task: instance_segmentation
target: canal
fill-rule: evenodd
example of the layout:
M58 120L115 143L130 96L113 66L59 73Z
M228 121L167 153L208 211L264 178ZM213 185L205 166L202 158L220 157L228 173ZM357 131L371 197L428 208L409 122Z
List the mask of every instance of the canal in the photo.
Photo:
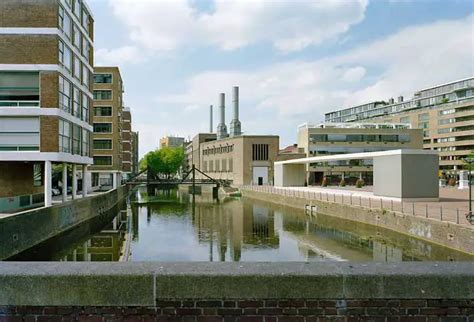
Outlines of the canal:
M162 189L142 186L133 191L129 197L110 211L76 228L45 242L10 259L20 261L231 261L371 261L383 262L404 261L449 261L474 260L473 255L463 253L388 230L320 214L309 216L302 210L277 206L273 204L245 198L229 198L217 201L210 196L195 196L195 202L189 194L173 189Z

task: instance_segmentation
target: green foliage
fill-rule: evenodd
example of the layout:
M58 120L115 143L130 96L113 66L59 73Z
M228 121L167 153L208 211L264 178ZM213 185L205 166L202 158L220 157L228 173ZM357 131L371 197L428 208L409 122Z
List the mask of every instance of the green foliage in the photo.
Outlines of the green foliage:
M346 185L345 179L341 179L340 183L339 184L340 187L345 187Z
M184 157L184 149L180 147L178 148L171 148L165 147L158 150L148 152L143 158L140 162L140 169L142 170L148 167L149 175L152 177L169 177L177 173L183 163Z
M364 180L360 179L359 178L356 182L356 186L357 188L361 188L363 187L365 183Z

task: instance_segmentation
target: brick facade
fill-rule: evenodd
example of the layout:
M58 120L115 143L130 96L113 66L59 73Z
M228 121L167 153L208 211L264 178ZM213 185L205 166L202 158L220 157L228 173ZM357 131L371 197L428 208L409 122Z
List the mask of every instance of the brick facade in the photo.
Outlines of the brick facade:
M54 35L4 35L0 35L0 55L2 64L58 64L58 36Z
M54 28L58 26L57 1L53 0L2 0L0 3L0 27L47 27Z
M186 300L158 300L155 307L118 307L48 306L43 307L33 306L0 306L0 321L170 321L217 322L238 321L261 322L280 322L287 321L291 322L320 321L421 321L472 321L474 317L474 300L418 299L414 300L394 299L359 299L355 300L333 299L307 299L255 300L251 299L229 300L218 299Z
M12 197L20 195L34 194L42 192L43 186L35 187L33 183L34 178L33 175L33 163L31 162L26 163L8 162L0 162L0 173L2 174L0 177L0 197Z

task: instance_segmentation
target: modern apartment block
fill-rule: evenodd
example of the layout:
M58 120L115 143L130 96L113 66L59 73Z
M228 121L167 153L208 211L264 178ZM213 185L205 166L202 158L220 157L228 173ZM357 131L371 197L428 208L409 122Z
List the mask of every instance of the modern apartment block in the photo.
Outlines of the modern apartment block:
M181 137L170 136L166 136L160 139L160 148L167 147L173 148L178 147L183 147L185 142L185 138Z
M132 131L131 133L132 133L131 137L132 139L131 143L132 147L132 159L131 170L132 174L137 174L139 171L139 133L137 130L136 132Z
M401 149L422 149L423 143L423 134L421 129L412 129L410 124L399 124L387 123L383 124L371 123L325 123L314 125L305 123L298 127L298 148L302 149L307 157L354 153L371 152ZM307 181L308 185L321 184L324 177L329 181L339 182L343 178L347 181L355 181L360 177L367 183L372 183L372 160L344 160L310 164L307 169Z
M91 80L93 69L93 19L91 11L84 0L1 0L0 5L1 16L0 21L0 211L11 211L41 205L50 206L52 202L52 164L62 164L63 198L67 193L67 186L72 185L73 197L76 197L78 185L76 172L82 168L82 178L86 177L87 166L93 162L90 153L90 136L92 131L89 109L92 104ZM68 183L68 170L72 175L72 182Z
M129 177L132 173L132 165L133 161L132 154L132 125L131 123L132 119L131 112L129 107L124 107L122 114L122 167L123 175L125 178Z
M116 188L120 183L122 179L123 167L123 157L122 153L123 149L122 135L124 127L123 116L124 112L123 101L123 85L121 75L118 67L95 67L94 74L93 95L94 95L93 118L93 164L90 168L92 186L94 190ZM128 130L128 141L130 141L130 122L125 122ZM127 161L131 162L129 155Z
M343 109L325 114L325 122L356 122L367 121L381 123L409 123L414 128L423 128L423 148L439 151L440 163L440 170L453 173L466 167L463 159L474 150L474 77L469 78L420 90L414 93L413 98L405 102L400 95L396 103L392 98L388 102L380 101Z

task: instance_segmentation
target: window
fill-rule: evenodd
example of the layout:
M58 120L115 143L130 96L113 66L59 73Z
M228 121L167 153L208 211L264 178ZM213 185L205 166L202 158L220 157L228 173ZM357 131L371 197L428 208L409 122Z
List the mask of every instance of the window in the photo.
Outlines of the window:
M64 28L64 8L61 6L59 6L58 17L58 26L60 30L63 30Z
M69 82L65 78L60 75L59 78L59 107L63 110L69 113L71 112L71 86Z
M112 98L112 91L110 90L94 90L93 95L94 93L94 99L97 100L111 100Z
M267 144L252 144L252 160L255 161L266 161L269 159L268 155L268 151L269 145Z
M421 113L423 114L419 114L418 117L418 121L428 121L429 119L429 114L427 113Z
M93 159L93 164L96 165L112 165L112 156L94 156Z
M81 79L81 75L82 71L81 67L81 63L79 59L75 54L74 56L74 76L79 80Z
M381 141L384 142L397 142L398 140L398 136L396 135L381 135Z
M73 38L71 36L72 31L71 30L71 25L72 25L70 16L66 13L64 13L63 22L63 29L62 29L67 38L69 39Z
M80 32L78 27L77 26L73 24L73 42L74 46L80 50L81 50L81 41L82 37L81 32Z
M82 155L84 156L88 156L90 155L89 151L90 133L90 132L85 129L83 129L82 138Z
M229 172L233 172L233 160L231 157L228 161L228 168Z
M68 6L68 7L72 9L72 0L65 0L65 2Z
M40 164L35 163L33 166L33 185L36 187L42 186L42 165Z
M93 140L94 144L94 149L100 149L111 150L112 148L112 140L110 139L95 139Z
M112 83L112 74L94 74L94 83Z
M77 87L73 86L73 115L80 119L81 117L81 92Z
M85 88L89 88L89 70L85 64L83 64L82 76L83 84L87 87Z
M81 10L81 4L80 0L74 0L74 4L73 11L75 16L79 18L80 18Z
M82 39L82 55L89 61L90 44L89 43L86 38L86 37L83 36Z
M0 71L0 106L39 106L39 72L12 72Z
M58 52L59 57L59 61L63 66L64 64L64 44L60 39L59 41Z
M112 133L112 123L94 123L93 125L94 133Z
M70 48L66 45L64 45L63 61L62 62L63 66L69 71L73 70L72 69L72 53Z
M81 153L82 129L81 127L77 125L73 125L72 146L72 150L73 154L77 154L80 155Z
M455 113L455 109L446 109L448 110L443 110L439 111L439 115L441 116L443 115L447 115Z
M89 33L89 15L87 11L83 9L82 14L82 25Z
M60 119L59 120L59 152L71 153L71 126L70 122Z
M410 124L410 117L408 116L404 116L406 117L401 117L400 119L400 123L406 123Z
M94 107L94 116L112 116L112 107L110 106L98 106Z
M82 120L86 122L90 121L89 120L89 97L85 94L83 92L82 99Z
M441 125L455 123L456 119L455 121L455 118L449 118L445 119L439 119L438 124Z

